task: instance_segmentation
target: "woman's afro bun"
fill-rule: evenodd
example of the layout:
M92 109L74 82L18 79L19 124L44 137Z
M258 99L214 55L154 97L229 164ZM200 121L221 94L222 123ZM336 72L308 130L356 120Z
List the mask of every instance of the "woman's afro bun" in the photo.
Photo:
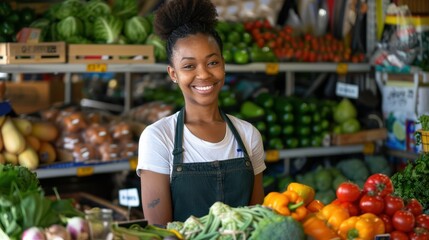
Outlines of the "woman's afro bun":
M206 29L214 29L217 22L217 13L216 8L210 0L165 0L167 1L156 10L155 15L154 27L155 31L162 39L166 40L171 35L173 31L180 27L185 26L189 27L195 24L202 25Z

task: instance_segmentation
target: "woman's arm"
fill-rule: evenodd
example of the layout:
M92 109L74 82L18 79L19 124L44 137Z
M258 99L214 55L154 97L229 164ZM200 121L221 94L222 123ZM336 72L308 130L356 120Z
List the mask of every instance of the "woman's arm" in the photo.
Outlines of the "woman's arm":
M156 173L151 171L143 170L140 171L141 185L141 192L143 212L145 218L149 224L167 225L167 223L172 221L172 215L173 217L170 189L170 179L169 175Z
M255 174L253 189L251 200L249 204L250 205L262 204L264 199L263 179L263 174L261 173L256 175Z

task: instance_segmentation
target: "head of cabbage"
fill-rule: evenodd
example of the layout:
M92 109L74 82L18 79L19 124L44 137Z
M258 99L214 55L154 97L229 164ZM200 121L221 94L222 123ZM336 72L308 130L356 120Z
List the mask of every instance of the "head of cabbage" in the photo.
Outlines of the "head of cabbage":
M357 111L355 107L352 102L348 99L347 98L343 98L337 106L335 107L333 116L336 123L342 123L349 119L358 117L357 116Z

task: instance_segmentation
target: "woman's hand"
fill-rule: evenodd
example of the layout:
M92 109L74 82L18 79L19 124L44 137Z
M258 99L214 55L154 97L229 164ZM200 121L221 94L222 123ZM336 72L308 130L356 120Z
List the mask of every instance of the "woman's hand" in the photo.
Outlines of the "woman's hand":
M168 224L167 223L172 221L172 215L173 217L170 189L170 179L169 175L161 174L145 170L141 170L140 174L141 184L141 192L143 211L145 219L147 220L149 224L155 224L164 226Z

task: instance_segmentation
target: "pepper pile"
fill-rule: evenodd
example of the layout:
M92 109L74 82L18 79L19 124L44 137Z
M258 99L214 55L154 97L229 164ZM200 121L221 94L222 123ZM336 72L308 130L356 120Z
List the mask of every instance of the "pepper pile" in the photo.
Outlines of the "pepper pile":
M342 182L336 190L336 199L330 203L326 205L315 199L314 189L306 185L298 183L290 183L284 192L271 192L265 197L263 205L272 208L280 214L291 217L302 223L306 235L318 240L328 240L336 238L349 240L353 239L370 240L381 234L389 234L392 240L400 240L404 239L415 240L429 239L429 215L423 213L423 207L417 199L405 199L395 195L391 180L386 174L376 173L367 178L362 188L351 182Z
M321 211L304 221L304 227L306 234L312 236L316 239L327 239L324 235L320 238L320 230L314 232L314 224L324 225L324 232L338 235L342 239L373 239L377 235L385 233L389 234L391 239L410 239L414 240L423 239L429 239L429 216L423 213L423 208L417 199L406 199L393 195L394 189L390 178L386 175L378 173L372 175L366 180L362 189L356 184L349 182L345 182L339 185L336 192L337 199L323 208ZM317 220L311 218L317 218L322 221Z

